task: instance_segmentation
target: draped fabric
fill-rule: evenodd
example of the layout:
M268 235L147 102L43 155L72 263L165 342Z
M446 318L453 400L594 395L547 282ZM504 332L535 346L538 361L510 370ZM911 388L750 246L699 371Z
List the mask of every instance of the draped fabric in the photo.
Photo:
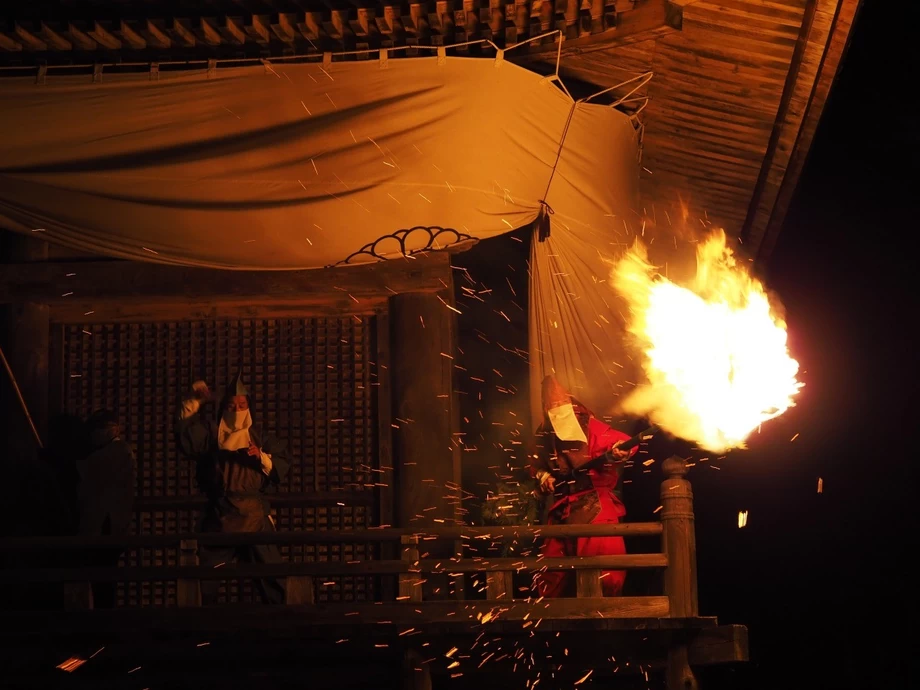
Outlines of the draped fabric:
M638 140L630 117L609 106L573 101L555 77L543 77L502 59L439 57L301 64L281 63L207 70L160 71L157 80L146 74L104 74L95 84L89 75L49 75L40 85L33 76L0 79L0 226L88 252L126 259L238 270L291 270L376 260L427 247L439 248L469 238L483 240L534 222L544 201L552 211L550 240L534 244L531 293L532 359L535 379L554 369L575 392L586 381L612 382L613 316L602 257L622 248L621 224L637 208ZM453 232L407 231L418 228L447 228Z

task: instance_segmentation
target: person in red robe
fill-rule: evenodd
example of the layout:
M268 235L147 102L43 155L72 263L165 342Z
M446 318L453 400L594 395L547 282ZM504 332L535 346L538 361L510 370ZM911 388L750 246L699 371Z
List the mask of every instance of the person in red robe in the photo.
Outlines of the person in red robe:
M619 451L617 445L631 438L597 419L592 412L567 392L553 376L547 376L543 382L544 421L537 430L535 447L531 455L531 469L542 493L553 497L547 524L617 524L627 511L615 491L622 466L636 450ZM571 556L602 556L626 553L623 537L549 538L544 541L542 555L548 558ZM539 571L533 580L538 596L552 598L562 596L572 576L568 571ZM622 592L626 571L605 571L601 578L603 596L619 596Z

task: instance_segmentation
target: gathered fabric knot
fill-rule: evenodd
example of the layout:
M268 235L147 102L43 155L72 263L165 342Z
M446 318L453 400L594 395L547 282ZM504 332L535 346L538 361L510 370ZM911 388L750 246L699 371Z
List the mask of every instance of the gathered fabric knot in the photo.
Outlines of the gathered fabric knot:
M554 210L548 204L545 200L540 200L540 210L537 221L538 238L539 242L543 242L550 237L551 226L550 217L554 214Z

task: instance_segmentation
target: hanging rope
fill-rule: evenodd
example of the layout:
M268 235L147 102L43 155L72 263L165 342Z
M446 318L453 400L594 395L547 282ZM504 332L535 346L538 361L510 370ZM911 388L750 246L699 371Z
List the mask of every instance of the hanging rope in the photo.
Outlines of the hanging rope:
M44 448L42 441L23 397L17 381L4 353L2 347L0 347L0 358L5 369L8 375L26 418L30 426L38 446L41 450Z
M551 224L550 217L554 214L554 210L550 207L546 200L551 187L552 182L561 157L567 133L569 129L575 110L577 103L573 102L568 115L562 134L556 156L543 197L540 201L540 211L537 220L538 240L543 243L550 235Z

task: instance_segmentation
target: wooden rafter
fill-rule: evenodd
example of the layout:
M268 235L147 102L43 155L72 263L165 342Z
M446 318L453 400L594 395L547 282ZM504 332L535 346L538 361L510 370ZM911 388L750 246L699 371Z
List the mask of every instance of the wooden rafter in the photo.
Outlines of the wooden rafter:
M144 50L147 46L147 40L140 34L139 29L135 29L131 24L121 19L118 26L118 32L123 40L131 49L138 50Z
M97 49L97 44L94 39L80 28L72 23L68 23L67 30L75 48L82 50L93 51Z
M781 229L831 87L838 71L861 0L814 0L810 20L804 23L797 52L798 59L792 65L756 191L751 203L745 225L746 245L761 264L767 261Z
M18 41L22 43L23 47L27 50L37 52L45 52L48 48L48 44L36 34L26 28L21 23L17 22L14 25L14 33Z
M216 19L208 17L199 17L192 21L192 25L204 43L213 47L220 46L222 42L221 34L217 27Z
M71 51L74 44L61 33L49 27L45 22L40 22L40 35L48 44L53 49L59 51Z
M165 27L165 23L157 20L151 20L149 19L145 21L145 33L149 43L152 47L160 49L166 49L170 48L172 41L167 32Z
M411 258L383 261L366 265L298 271L236 271L228 282L228 271L128 261L94 261L69 263L0 264L0 303L49 303L53 321L78 322L91 313L98 319L103 318L117 321L170 319L180 314L205 318L218 315L239 317L256 312L275 315L310 312L327 314L342 313L368 313L381 305L390 295L406 292L433 292L441 289L450 276L450 258L448 253L435 252Z
M95 21L88 35L101 46L110 50L117 50L121 49L123 44L109 29L109 27L98 21Z
M245 43L247 39L247 35L243 27L242 19L226 16L221 16L218 21L217 24L222 38L226 38L229 43L234 44L241 45Z
M572 0L556 4L534 0L490 0L477 9L467 10L456 2L453 11L441 0L427 0L409 3L408 14L403 15L403 6L386 0L377 5L351 8L333 7L311 0L296 3L302 10L272 14L237 14L242 10L288 8L273 2L255 7L252 3L212 0L215 17L189 16L185 18L152 15L110 22L101 8L98 20L67 16L66 4L39 14L41 21L69 25L71 48L61 41L51 41L30 29L22 41L12 32L0 32L0 47L8 51L55 52L73 49L91 51L100 48L123 51L206 47L232 50L247 43L257 43L282 52L291 44L305 43L299 52L342 51L358 47L372 49L411 44L448 46L487 38L500 47L558 30L571 41L617 39L666 26L666 21L679 24L680 7L691 0ZM552 47L553 39L530 44L526 51Z
M195 47L197 43L197 39L191 28L191 23L188 19L176 18L172 18L168 24L169 31L184 47Z

